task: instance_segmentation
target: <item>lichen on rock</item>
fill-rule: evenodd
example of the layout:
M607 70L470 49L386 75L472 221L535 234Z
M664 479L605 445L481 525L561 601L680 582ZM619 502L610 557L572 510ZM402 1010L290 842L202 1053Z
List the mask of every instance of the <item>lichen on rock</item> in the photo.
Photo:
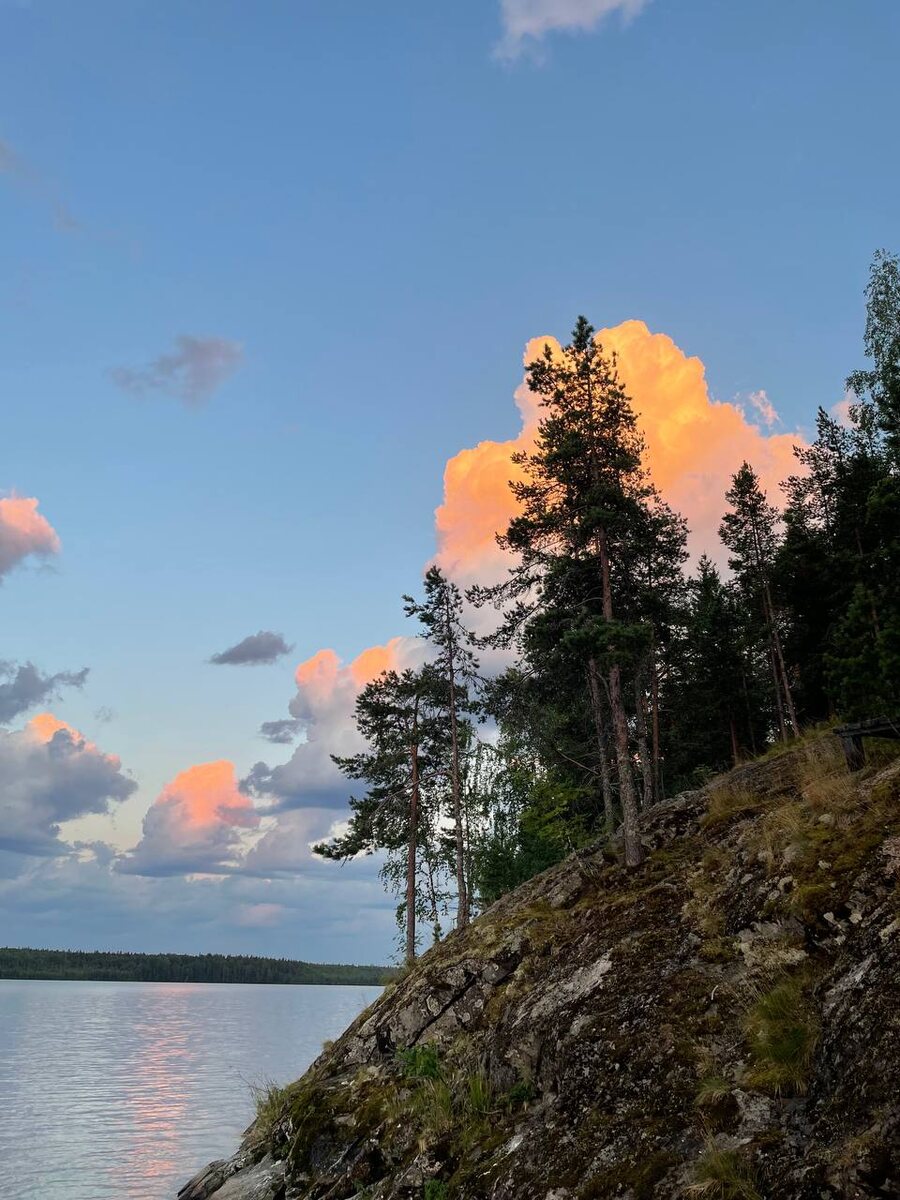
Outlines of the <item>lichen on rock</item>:
M851 780L826 739L811 740L657 806L641 819L647 862L627 873L602 846L579 852L503 898L465 930L453 933L382 994L296 1083L271 1098L234 1159L211 1165L180 1192L180 1200L591 1200L701 1195L812 1200L900 1195L900 914L896 848L900 843L900 766Z

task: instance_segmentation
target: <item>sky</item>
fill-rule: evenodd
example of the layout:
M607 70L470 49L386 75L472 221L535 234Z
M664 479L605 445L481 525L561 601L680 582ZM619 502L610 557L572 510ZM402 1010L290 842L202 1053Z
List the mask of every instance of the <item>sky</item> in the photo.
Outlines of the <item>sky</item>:
M648 439L650 469L668 499L689 518L693 552L712 551L728 475L748 456L774 496L820 406L840 406L846 374L862 363L863 288L875 248L900 249L900 160L893 151L900 100L900 9L893 0L720 3L716 0L384 0L0 0L0 941L13 945L272 954L331 961L385 961L392 952L394 915L371 860L341 866L316 860L309 848L346 816L347 789L329 758L356 748L350 715L357 689L386 666L417 662L423 653L399 601L435 557L460 584L496 579L504 565L493 538L511 513L509 452L533 438L539 411L523 384L523 359L587 315L615 351Z

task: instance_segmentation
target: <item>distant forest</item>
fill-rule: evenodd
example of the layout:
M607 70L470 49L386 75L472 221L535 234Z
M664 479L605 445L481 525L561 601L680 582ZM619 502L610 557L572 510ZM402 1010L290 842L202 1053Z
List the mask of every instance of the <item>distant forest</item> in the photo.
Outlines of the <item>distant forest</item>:
M200 983L366 985L383 986L393 974L389 968L367 965L314 964L298 961L248 956L210 954L196 955L0 948L0 979L68 980Z

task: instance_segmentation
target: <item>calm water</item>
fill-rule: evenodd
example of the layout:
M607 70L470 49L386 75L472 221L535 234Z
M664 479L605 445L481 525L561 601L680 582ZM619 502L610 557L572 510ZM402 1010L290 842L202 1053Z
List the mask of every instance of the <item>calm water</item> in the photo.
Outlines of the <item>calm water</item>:
M178 1187L208 1161L232 1153L253 1112L248 1084L274 1080L282 1084L296 1078L320 1051L324 1040L336 1037L379 992L375 987L281 986L0 981L0 1198L6 1200L98 1200L111 1197L139 1200L173 1200Z

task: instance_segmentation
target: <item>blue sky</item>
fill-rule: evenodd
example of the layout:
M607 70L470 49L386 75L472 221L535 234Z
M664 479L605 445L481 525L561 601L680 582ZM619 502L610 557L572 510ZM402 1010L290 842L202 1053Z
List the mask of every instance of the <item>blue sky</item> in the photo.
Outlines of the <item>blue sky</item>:
M522 346L535 334L565 334L582 310L600 327L637 317L704 362L711 396L727 401L764 389L787 430L810 427L816 404L833 405L861 355L862 291L873 249L900 245L896 135L900 9L892 0L719 3L714 0L459 0L454 4L216 0L0 0L0 493L35 498L63 544L60 554L26 559L1 581L2 659L54 672L91 667L84 688L66 688L51 710L120 762L137 788L64 834L133 847L153 798L191 764L228 758L241 778L259 758L275 764L291 754L258 738L260 722L287 717L296 664L328 646L344 661L404 630L399 603L432 553L444 464L465 446L516 436ZM308 862L301 878L232 873L209 881L112 874L94 859L7 852L4 927L15 942L259 951L350 958L388 953L391 917L369 869L356 868L369 922L331 868ZM270 666L211 666L206 659L261 629L281 632L294 651ZM202 383L192 405L152 384L176 379L179 336L198 340ZM323 935L321 895L344 924ZM321 823L338 811L336 798L315 796ZM215 346L232 355L217 371Z

